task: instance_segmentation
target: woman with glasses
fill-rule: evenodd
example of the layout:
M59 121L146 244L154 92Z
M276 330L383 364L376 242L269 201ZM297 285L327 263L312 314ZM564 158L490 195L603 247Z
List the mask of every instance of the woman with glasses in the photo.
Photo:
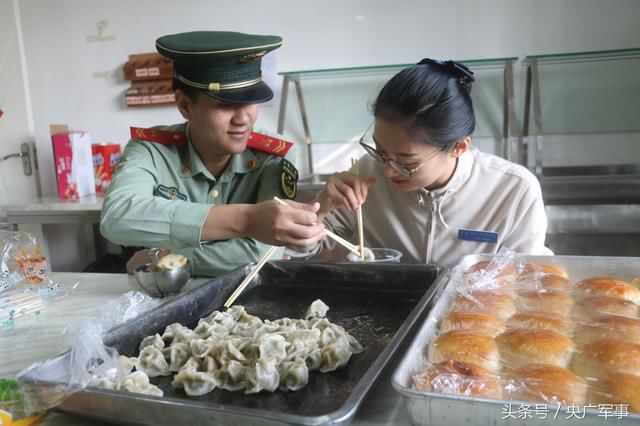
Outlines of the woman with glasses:
M547 223L539 182L526 168L493 155L481 152L473 147L471 136L476 125L470 92L474 80L472 72L461 63L424 59L419 63L398 73L382 89L373 105L374 121L359 142L366 153L351 171L334 174L317 197L328 228L346 239L357 241L356 208L363 205L364 246L393 248L403 252L402 263L434 263L450 267L456 264L464 255L476 253L494 253L503 247L527 254L553 254L544 245ZM333 248L332 241L324 241L323 248ZM322 247L316 246L310 252L317 252Z

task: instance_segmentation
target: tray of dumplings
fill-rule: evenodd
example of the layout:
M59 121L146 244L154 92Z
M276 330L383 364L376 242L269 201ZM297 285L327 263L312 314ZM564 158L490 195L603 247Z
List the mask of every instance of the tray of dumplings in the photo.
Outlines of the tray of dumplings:
M56 408L63 411L110 421L152 425L257 424L344 424L351 420L364 397L399 345L425 316L433 295L444 282L444 269L434 265L368 264L337 264L296 261L268 262L232 306L225 310L222 305L252 269L250 265L209 281L108 332L104 343L118 350L126 377L94 377L90 387L73 394ZM41 389L52 391L69 360L69 352L47 362L49 371L31 371Z
M495 424L528 425L555 423L589 425L602 425L606 420L640 425L640 257L522 256L506 250L494 255L472 255L464 257L452 271L448 282L434 299L434 305L393 375L392 384L405 400L411 422L417 425L466 424L491 425Z

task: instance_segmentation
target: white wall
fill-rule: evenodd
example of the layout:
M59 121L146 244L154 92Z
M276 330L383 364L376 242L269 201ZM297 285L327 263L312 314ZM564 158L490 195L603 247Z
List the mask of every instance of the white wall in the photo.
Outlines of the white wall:
M193 30L231 30L282 35L285 40L284 47L277 51L278 70L282 71L414 62L422 57L463 58L470 59L640 47L640 2L633 0L602 1L598 0L421 0L322 0L239 1L195 0L172 1L162 0L127 1L65 0L20 0L20 5L35 125L44 194L54 193L54 184L48 126L52 123L68 123L74 128L89 131L97 142L127 142L129 125L146 126L179 122L180 118L173 107L126 108L122 97L129 83L123 80L122 67L129 54L153 51L155 38L165 34ZM277 104L263 108L258 127L276 131ZM86 36L97 35L96 22L108 21L104 36L116 36L114 41L88 42ZM290 120L291 126L285 133L290 137L302 141L302 132L296 120Z
M640 2L636 0L442 0L271 0L186 0L178 1L156 0L127 1L121 0L14 0L19 7L26 59L27 79L33 116L33 132L38 148L40 171L44 195L55 194L55 185L49 131L49 124L62 123L92 133L93 141L127 143L129 126L147 126L180 122L173 106L134 109L125 107L124 93L130 84L123 79L122 68L129 54L154 51L154 40L161 35L192 30L225 30L282 35L285 45L276 52L278 71L411 63L424 57L473 59L640 47ZM65 259L57 259L60 270L78 270L77 252L90 252L82 229L74 230L53 231L56 253L65 253ZM275 132L278 109L277 102L263 108L257 127ZM286 137L299 141L304 139L299 119L290 119L285 130ZM98 35L96 25L100 20L108 23L102 35L111 41L89 42L86 37ZM17 80L15 90L21 91Z

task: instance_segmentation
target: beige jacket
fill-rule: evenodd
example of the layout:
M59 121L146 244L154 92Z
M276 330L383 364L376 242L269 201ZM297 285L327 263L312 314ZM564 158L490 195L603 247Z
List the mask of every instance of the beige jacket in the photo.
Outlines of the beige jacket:
M383 175L383 166L368 155L363 157L357 162L360 176L374 176L376 181L363 205L364 244L368 247L385 247L400 250L403 254L401 261L405 263L433 263L448 267L454 267L464 255L483 253L496 253L502 246L524 254L554 254L544 245L547 223L539 181L526 168L493 155L483 153L472 147L460 157L454 174L445 187L432 191L423 189L409 192L398 191ZM346 239L355 243L357 239L356 215L342 208L334 211L325 219L326 227ZM322 244L307 251L307 255L335 246L334 241L325 239ZM497 242L477 241L495 238Z

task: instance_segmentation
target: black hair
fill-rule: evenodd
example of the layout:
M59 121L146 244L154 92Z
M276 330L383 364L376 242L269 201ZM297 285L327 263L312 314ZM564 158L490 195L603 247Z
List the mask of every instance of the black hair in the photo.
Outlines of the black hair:
M194 87L193 87L186 84L174 77L172 80L172 90L174 91L179 90L184 93L187 98L194 103L196 103L198 99L199 93L203 91Z
M459 140L472 134L475 128L475 117L470 93L474 74L461 64L448 61L446 63L425 59L421 63L402 70L388 81L382 89L373 105L374 116L396 121L405 122L414 128L423 130L427 138L425 142L444 148L452 146ZM466 74L461 72L464 67Z

